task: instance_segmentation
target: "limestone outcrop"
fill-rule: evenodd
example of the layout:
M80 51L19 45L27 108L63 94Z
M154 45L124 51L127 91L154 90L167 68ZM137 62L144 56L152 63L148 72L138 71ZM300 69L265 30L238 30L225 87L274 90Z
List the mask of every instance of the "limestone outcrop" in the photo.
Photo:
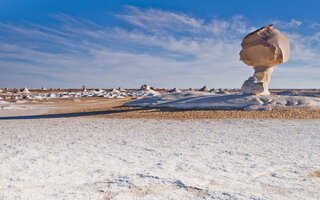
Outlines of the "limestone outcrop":
M27 87L25 85L24 88L22 91L22 93L29 93L29 91Z
M247 94L264 95L270 94L268 87L270 80L271 75L274 69L273 65L277 65L282 63L287 62L290 56L290 47L288 38L277 30L273 28L273 25L268 25L257 30L245 36L241 44L242 48L240 52L240 59L246 64L253 67L255 71L252 77L245 81L241 89L242 92Z
M178 93L183 92L177 88L174 88L170 90L167 92L174 93Z
M82 87L82 92L87 92L86 86L84 84Z
M140 90L150 90L151 89L149 85L147 84L143 84L140 88Z
M199 91L208 92L211 90L206 86L203 86Z

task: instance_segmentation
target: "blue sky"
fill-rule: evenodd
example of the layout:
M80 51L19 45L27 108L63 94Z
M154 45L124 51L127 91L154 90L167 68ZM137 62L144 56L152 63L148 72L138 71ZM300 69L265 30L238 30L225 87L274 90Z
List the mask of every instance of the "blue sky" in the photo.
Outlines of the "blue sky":
M25 85L31 88L48 87L79 88L84 84L90 88L113 88L121 86L127 88L136 88L145 83L158 87L177 88L199 87L206 85L211 88L239 88L242 84L253 72L252 68L239 61L240 44L243 37L250 32L265 25L273 23L275 27L288 36L291 47L291 55L289 62L276 66L271 79L270 88L320 88L320 15L318 11L320 1L275 1L227 0L222 1L206 0L197 1L167 0L110 0L106 1L82 0L73 1L69 0L0 0L0 88L9 87L21 88Z

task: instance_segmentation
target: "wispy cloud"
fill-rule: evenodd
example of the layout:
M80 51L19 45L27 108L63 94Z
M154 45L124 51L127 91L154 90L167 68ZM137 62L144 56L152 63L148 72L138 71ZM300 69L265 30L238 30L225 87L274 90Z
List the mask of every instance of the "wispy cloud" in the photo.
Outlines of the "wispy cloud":
M299 28L300 25L302 25L302 22L294 19L291 19L289 22L285 21L275 20L274 19L271 23L278 27L283 29L294 28Z
M117 15L120 18L134 25L142 28L148 31L155 32L168 30L167 31L185 32L189 31L193 32L200 28L203 24L203 20L194 18L187 15L183 13L177 13L166 11L159 10L155 9L140 9L136 7L131 6L127 6L125 13Z
M62 14L52 16L60 21L61 27L50 27L31 23L17 24L10 24L0 23L0 84L4 87L21 87L26 84L32 87L39 87L43 85L50 87L79 87L85 84L89 87L137 87L143 83L147 83L160 87L200 87L205 84L211 87L240 87L243 81L252 74L252 69L239 61L239 55L241 39L254 28L244 16L234 16L228 19L214 19L207 21L186 14L155 9L142 9L135 7L129 6L121 13L115 16L131 26L113 27L105 27L91 21ZM319 38L317 34L309 36L305 36L294 32L286 32L292 42L292 63L288 63L280 67L294 74L294 68L305 69L313 69L314 74L320 70L313 62L318 62L317 54L320 50L314 43ZM276 80L280 80L286 75L279 70L279 75L275 76ZM292 20L286 24L298 24L297 20ZM310 85L310 81L306 81L306 85ZM300 61L304 66L299 66ZM282 86L287 87L289 83Z

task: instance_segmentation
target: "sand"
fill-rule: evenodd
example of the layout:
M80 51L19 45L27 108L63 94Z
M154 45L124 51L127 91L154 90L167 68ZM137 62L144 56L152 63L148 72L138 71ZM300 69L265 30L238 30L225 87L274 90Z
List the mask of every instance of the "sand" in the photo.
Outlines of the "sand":
M210 199L241 200L254 199L258 200L277 199L286 200L299 199L320 200L319 188L320 132L319 120L263 120L241 119L201 120L172 120L87 118L81 117L78 118L30 119L4 120L0 122L0 158L4 161L0 163L0 199L48 200L65 199L143 199L147 200L168 199Z
M160 119L183 120L219 119L296 119L320 119L320 110L306 110L300 109L282 110L260 111L246 111L232 110L228 111L224 110L183 110L168 108L154 108L132 107L123 107L123 104L135 100L134 98L115 99L111 99L96 97L89 97L87 98L53 99L40 101L37 103L26 103L25 105L30 105L34 106L38 105L48 107L47 111L41 114L31 114L32 110L25 115L26 111L16 111L16 114L10 116L16 116L28 118L28 116L33 116L30 118L49 118L72 117L83 117L106 118L131 119L141 118L146 119Z

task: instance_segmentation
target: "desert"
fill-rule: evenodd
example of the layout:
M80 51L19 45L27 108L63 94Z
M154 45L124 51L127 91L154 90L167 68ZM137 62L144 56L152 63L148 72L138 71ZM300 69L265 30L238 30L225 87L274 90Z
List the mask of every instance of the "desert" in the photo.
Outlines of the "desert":
M0 200L196 200L200 199L243 200L320 200L320 22L319 1L281 0L256 1L248 0L236 1L122 0L94 1L80 0L74 1L0 0Z
M225 110L221 108L213 107L209 110L205 100L203 109L198 106L202 104L197 100L197 108L187 107L190 103L190 93L196 98L218 97L239 94L238 90L224 90L224 92L204 92L200 89L186 90L151 90L149 86L141 89L129 89L121 91L113 89L94 89L78 90L64 89L53 91L29 89L28 93L8 91L1 93L0 115L1 143L1 158L6 161L0 164L1 173L0 192L2 199L87 199L178 199L182 197L188 199L216 198L221 199L317 199L319 195L318 191L319 171L317 166L319 159L319 124L320 112L317 105L307 107L293 104L289 108L286 102L275 108L245 110L241 108ZM292 95L320 99L318 90L271 90L271 95L288 97ZM146 103L154 102L154 98L167 100L165 106L154 104L146 107ZM188 100L188 104L169 104L170 101L176 102L178 97L180 101ZM138 106L142 100L144 104Z

